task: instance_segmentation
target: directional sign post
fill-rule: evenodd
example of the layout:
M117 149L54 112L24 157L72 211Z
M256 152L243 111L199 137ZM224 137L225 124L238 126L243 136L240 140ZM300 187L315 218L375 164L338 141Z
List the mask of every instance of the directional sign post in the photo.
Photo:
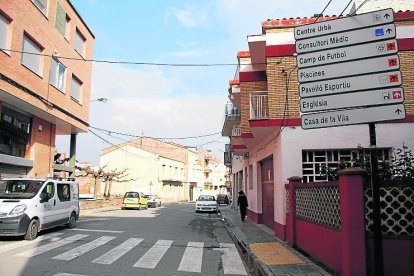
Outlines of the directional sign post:
M398 46L396 40L396 29L394 23L394 14L392 9L384 10L296 27L294 31L297 57L300 102L302 129L311 129L368 123L371 149L371 180L373 203L374 269L373 275L383 276L381 219L378 166L378 158L376 144L375 122L404 119L405 113L403 90L399 87L402 83L398 53Z
M346 31L352 29L357 29L364 28L372 26L382 25L394 22L394 14L392 9L384 9L386 10L377 11L350 17L346 17L340 18L336 20L320 22L302 26L296 27L294 35L296 40L302 39Z
M328 96L314 97L308 98L304 98L300 100L300 108L302 113L331 110L334 109L340 109L352 107L370 106L390 104L401 103L404 101L403 88L390 88L388 89L384 89L365 91L360 91L352 93L340 94L336 94Z
M302 115L301 119L302 123L302 128L306 129L310 129L341 126L356 124L367 123L374 121L378 122L383 121L405 119L405 108L403 104L398 104L396 105L389 105L372 107L355 109L337 110L319 113L311 113Z
M301 98L334 94L343 93L380 88L399 86L402 84L402 80L400 71L390 71L392 72L380 73L350 77L339 78L328 80L321 80L323 81L304 83L299 85L299 94Z
M368 58L394 54L398 52L397 43L395 39L385 41L369 43L361 45L357 45L343 48L339 49L333 49L305 54L303 54L297 57L297 62L298 68L303 68L342 62Z

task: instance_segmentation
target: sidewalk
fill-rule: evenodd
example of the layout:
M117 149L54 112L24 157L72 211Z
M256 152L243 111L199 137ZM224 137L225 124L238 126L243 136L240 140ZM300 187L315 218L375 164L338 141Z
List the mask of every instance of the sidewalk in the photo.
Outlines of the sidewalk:
M307 276L311 276L332 275L326 271L297 251L275 238L273 232L269 229L261 225L256 224L247 218L244 223L241 221L239 213L235 210L230 208L221 208L220 210L226 227L233 240L240 248L244 255L246 262L254 275Z

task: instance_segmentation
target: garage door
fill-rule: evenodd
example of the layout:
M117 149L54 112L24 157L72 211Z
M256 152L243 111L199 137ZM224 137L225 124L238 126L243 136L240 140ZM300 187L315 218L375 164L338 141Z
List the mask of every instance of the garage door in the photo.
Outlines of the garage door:
M0 179L6 178L19 177L27 177L27 168L25 167L20 166L16 166L5 164L0 163Z
M261 163L262 193L262 208L263 224L272 229L274 229L274 198L273 165L273 159L272 157L259 162Z

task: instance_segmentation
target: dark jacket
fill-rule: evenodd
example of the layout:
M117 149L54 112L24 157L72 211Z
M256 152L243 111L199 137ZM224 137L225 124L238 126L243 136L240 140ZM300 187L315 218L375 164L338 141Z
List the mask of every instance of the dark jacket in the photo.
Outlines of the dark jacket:
M237 205L241 207L239 208L244 208L248 207L248 203L247 198L245 195L246 194L242 194L238 196L238 198Z

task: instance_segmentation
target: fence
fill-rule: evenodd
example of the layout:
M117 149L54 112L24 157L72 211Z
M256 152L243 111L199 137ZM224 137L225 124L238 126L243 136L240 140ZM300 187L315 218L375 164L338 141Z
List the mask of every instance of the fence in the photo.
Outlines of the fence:
M372 242L370 231L372 216L372 201L369 187L364 187L364 171L357 168L349 168L339 173L340 175L339 181L311 183L301 183L301 177L293 177L289 179L289 185L286 185L286 237L289 244L302 250L342 275L373 275ZM410 275L414 269L413 259L414 255L413 202L413 185L403 186L381 187L381 208L383 243L383 263L384 275Z
M250 119L264 119L268 118L268 98L267 91L263 91L259 92L251 92L250 95Z

